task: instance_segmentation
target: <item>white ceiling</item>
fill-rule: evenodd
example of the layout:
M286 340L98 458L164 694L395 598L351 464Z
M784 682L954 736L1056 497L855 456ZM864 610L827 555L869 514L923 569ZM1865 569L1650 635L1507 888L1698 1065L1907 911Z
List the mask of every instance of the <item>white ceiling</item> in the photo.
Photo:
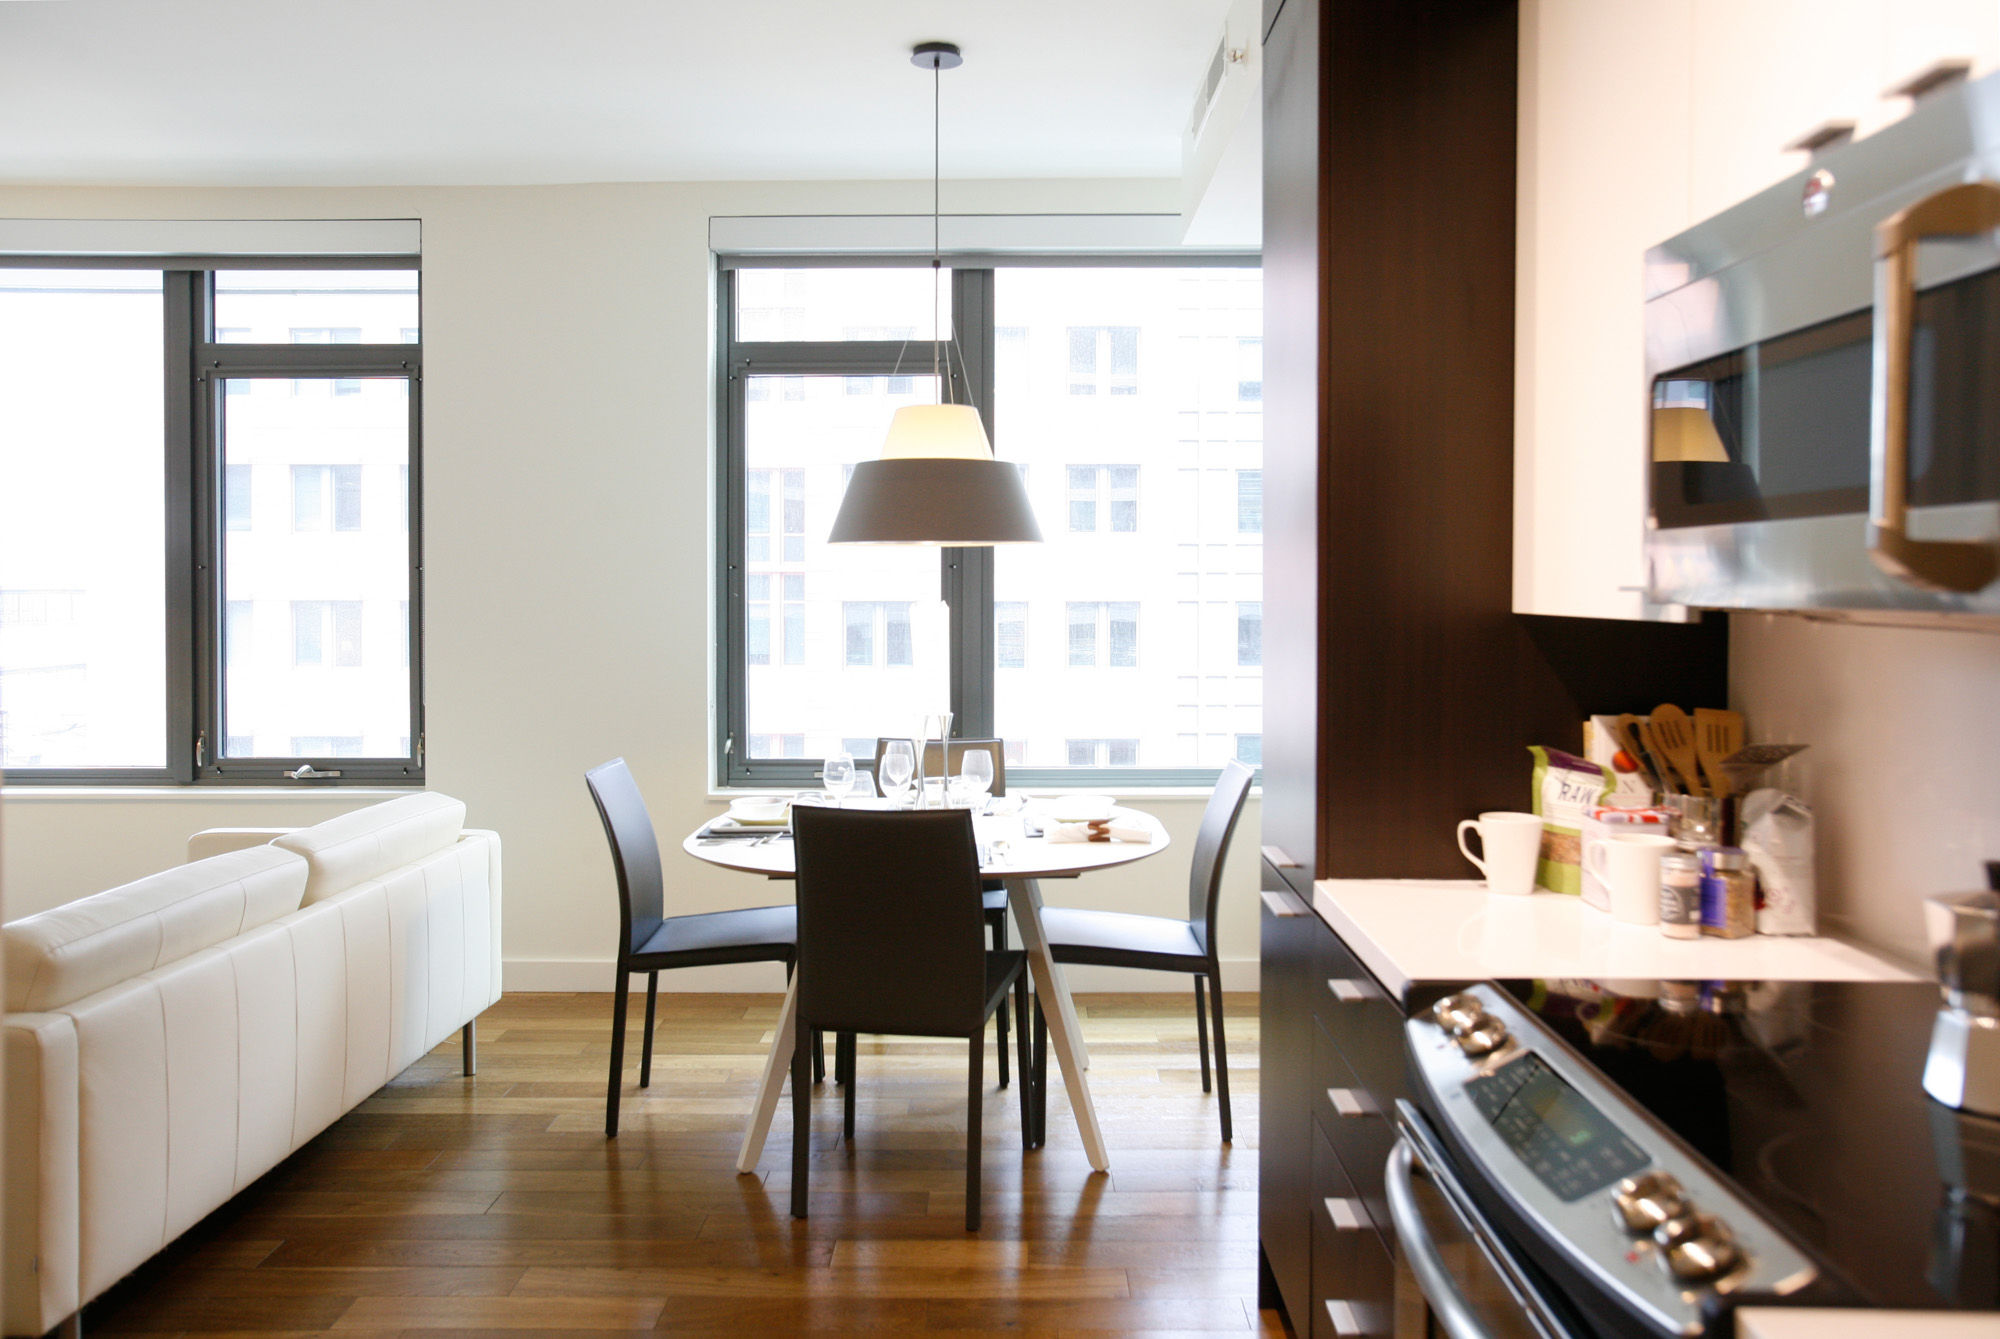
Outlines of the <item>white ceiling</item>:
M31 0L0 4L0 183L485 184L652 180L870 179L929 176L932 75L909 64L908 47L923 39L958 41L967 64L943 75L944 175L957 178L1178 177L1181 131L1229 5L1224 0L411 0Z

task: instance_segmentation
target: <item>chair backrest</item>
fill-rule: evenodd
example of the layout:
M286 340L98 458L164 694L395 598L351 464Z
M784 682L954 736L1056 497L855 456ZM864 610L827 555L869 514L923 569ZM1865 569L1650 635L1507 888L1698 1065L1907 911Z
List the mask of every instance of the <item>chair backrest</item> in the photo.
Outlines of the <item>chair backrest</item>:
M800 807L793 810L798 918L798 1015L805 1027L905 1035L970 1036L984 1021L986 933L972 815L966 810L896 812Z
M655 832L641 794L622 756L586 772L586 781L607 834L615 870L621 909L619 957L621 962L653 935L663 921L663 879L661 859Z
M1254 775L1253 769L1233 759L1224 766L1207 803L1196 840L1189 886L1189 919L1204 950L1213 951L1224 860Z
M993 796L1002 796L1006 793L1004 740L995 739L955 739L950 742L949 755L951 766L940 773L940 760L943 755L938 741L927 741L924 757L924 770L927 776L956 775L965 752L969 749L983 750L993 757L993 784L989 793ZM881 759L891 738L877 738L874 765L879 789Z

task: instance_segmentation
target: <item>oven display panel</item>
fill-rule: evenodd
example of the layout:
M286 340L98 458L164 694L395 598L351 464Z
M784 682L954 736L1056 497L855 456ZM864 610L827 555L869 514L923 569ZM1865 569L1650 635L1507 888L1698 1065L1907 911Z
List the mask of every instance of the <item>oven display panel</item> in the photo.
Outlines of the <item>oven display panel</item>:
M1563 1201L1572 1202L1643 1168L1652 1160L1567 1083L1531 1053L1486 1076L1471 1081L1464 1087L1478 1111L1539 1179Z

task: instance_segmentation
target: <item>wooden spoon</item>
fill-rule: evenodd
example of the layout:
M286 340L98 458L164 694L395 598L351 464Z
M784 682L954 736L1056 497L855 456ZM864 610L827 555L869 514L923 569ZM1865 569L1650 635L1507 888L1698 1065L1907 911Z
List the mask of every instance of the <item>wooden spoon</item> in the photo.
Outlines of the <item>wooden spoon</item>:
M1732 793L1732 782L1721 764L1744 746L1744 723L1742 715L1734 711L1714 709L1697 709L1694 715L1697 751L1702 768L1717 796L1726 797Z
M1656 747L1663 752L1692 795L1705 796L1709 793L1701 780L1692 721L1683 710L1671 704L1661 704L1650 715L1649 730Z

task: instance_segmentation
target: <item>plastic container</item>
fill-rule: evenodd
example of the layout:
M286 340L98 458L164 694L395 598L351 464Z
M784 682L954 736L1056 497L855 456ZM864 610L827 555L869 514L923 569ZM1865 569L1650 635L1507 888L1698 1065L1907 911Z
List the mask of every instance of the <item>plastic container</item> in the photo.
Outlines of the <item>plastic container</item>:
M1691 850L1678 849L1662 856L1659 927L1664 936L1681 939L1697 939L1702 933L1701 862Z

